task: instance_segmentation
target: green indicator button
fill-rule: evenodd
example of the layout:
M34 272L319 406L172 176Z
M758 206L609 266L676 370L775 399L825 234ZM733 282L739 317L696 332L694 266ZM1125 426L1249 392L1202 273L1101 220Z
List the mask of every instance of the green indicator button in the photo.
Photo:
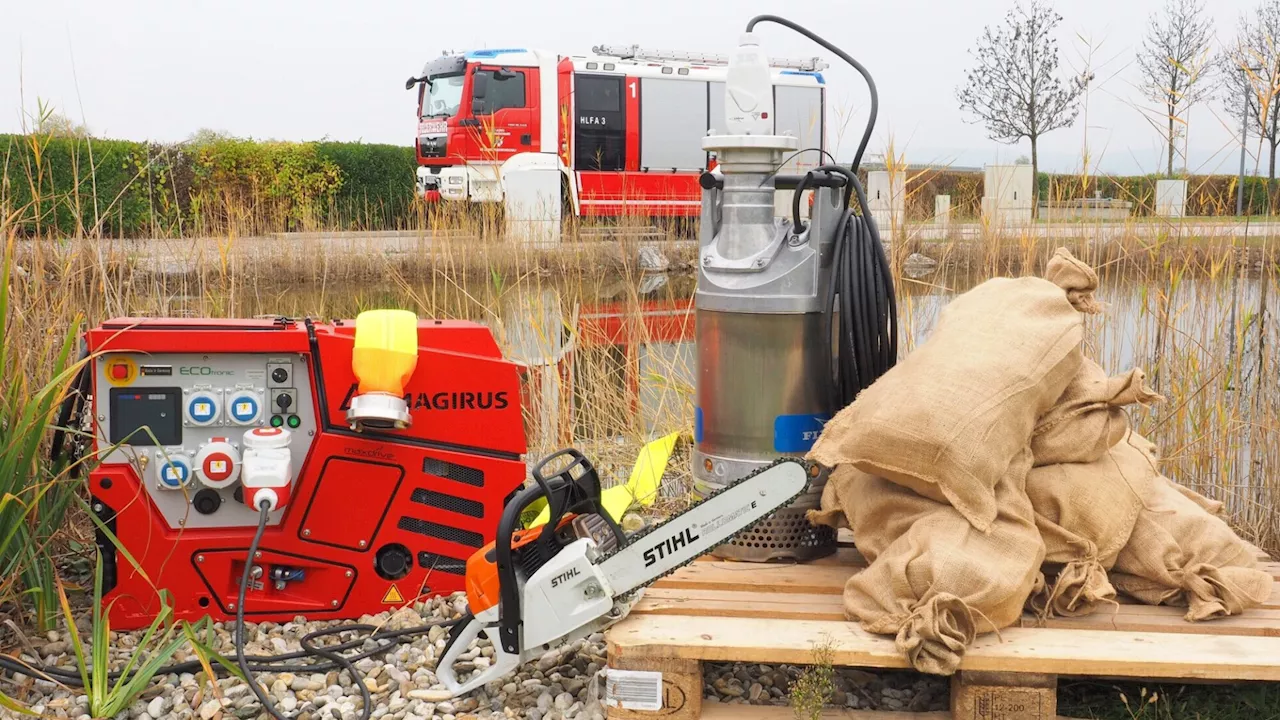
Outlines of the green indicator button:
M270 421L271 427L280 427L284 424L284 419L279 415L273 415Z
M299 416L295 415L292 415L287 418L287 423L289 428L293 428L295 429L299 427L301 422Z

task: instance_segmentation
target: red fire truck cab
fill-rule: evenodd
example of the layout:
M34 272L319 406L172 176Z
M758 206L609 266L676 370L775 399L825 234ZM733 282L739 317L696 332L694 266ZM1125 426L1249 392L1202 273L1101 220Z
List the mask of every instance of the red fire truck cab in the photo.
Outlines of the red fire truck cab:
M533 49L490 49L443 55L427 63L420 77L410 78L405 88L418 87L417 178L418 195L427 201L503 202L508 177L517 169L541 168L549 179L558 171L564 212L582 216L698 216L701 207L698 174L714 166L714 158L701 148L707 132L723 132L726 56L596 46L588 56L565 56ZM791 173L820 164L825 143L825 63L818 59L774 59L769 62L774 68L775 132L795 134L802 149L779 171Z

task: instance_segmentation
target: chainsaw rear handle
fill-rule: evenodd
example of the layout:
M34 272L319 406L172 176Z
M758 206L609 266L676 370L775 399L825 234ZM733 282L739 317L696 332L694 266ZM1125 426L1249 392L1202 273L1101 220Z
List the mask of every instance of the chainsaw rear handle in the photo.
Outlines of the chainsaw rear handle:
M548 556L553 554L551 545L558 542L556 532L565 515L571 513L600 515L617 538L620 546L625 544L625 534L604 508L601 501L601 486L599 476L591 462L578 450L570 448L556 452L542 460L531 472L535 484L521 489L505 507L499 522L495 542L495 555L499 584L499 642L505 652L518 654L521 650L519 632L522 622L520 594L521 590L512 553L512 536L520 529L522 513L536 501L546 498L549 516L536 542ZM565 468L549 478L544 475L546 468L554 462L566 457L571 460ZM581 471L576 477L573 473L576 469Z

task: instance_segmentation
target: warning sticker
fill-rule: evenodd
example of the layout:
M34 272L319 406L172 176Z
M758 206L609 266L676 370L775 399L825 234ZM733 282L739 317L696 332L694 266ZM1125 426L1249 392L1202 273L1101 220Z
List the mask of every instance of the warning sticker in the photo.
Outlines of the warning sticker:
M605 695L605 706L626 709L655 711L663 709L663 681L661 672L616 670L611 668L607 672L605 679L606 690Z
M381 602L384 604L400 604L404 602L404 598L394 583L389 588L383 597Z

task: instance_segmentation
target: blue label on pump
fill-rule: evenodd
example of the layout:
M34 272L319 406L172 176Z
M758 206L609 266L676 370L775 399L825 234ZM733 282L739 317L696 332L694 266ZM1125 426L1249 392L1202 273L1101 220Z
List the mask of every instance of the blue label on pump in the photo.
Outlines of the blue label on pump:
M703 414L700 407L695 407L694 430L694 435L695 443L701 443L703 436Z
M775 418L774 427L774 450L783 453L794 453L807 452L813 445L821 433L825 423L830 418L821 414L800 414L798 415L780 415Z

